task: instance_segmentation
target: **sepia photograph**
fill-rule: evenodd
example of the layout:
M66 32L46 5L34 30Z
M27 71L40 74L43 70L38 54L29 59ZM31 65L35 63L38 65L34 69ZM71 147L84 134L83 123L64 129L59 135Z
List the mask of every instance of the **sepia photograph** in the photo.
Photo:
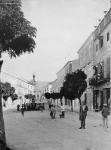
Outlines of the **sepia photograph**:
M109 0L0 0L0 150L111 150L111 1Z

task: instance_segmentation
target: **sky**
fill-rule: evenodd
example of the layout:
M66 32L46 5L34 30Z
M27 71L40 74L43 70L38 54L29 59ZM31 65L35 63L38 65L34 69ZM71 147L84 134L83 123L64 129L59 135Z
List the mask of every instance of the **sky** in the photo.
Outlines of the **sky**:
M56 73L64 66L67 61L73 60L78 58L77 52L87 38L94 30L94 26L97 26L99 23L98 19L102 19L104 16L104 11L108 11L111 5L108 0L22 0L22 9L26 18L31 22L31 25L37 28L37 35L35 40L36 42L36 48L34 49L34 53L30 54L25 54L17 58L10 59L8 55L3 55L4 62L3 66L2 71L7 72L20 78L23 78L27 80L31 80L34 73L37 81L52 81L56 79Z

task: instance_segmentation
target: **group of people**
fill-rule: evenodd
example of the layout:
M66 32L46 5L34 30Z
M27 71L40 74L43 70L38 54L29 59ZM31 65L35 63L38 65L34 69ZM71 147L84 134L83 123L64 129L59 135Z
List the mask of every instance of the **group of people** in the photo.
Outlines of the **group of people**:
M88 107L84 101L82 101L80 107L79 113L79 117L80 123L81 125L79 129L84 129L86 128L85 124L86 126L86 119L87 115ZM103 127L108 128L108 123L109 109L106 103L104 103L103 106L101 113L102 115L103 123ZM56 105L51 103L50 101L49 105L50 115L52 119L55 119L57 108L56 110ZM61 105L59 106L61 113L59 114L60 118L64 118L65 116L65 106L61 101ZM23 104L20 110L21 110L21 113L24 118L24 113L25 109Z
M88 106L86 105L85 101L82 101L80 107L79 113L80 127L79 129L85 129L86 127L86 119L88 110ZM103 106L101 113L103 122L103 127L108 128L108 123L109 109L106 103L104 103ZM49 105L50 115L52 119L55 119L57 109L56 108L55 104L52 104L50 101ZM61 112L61 114L59 114L60 118L64 118L65 116L65 104L64 106L62 102L60 106L59 105Z
M88 107L85 103L84 101L82 102L81 102L79 114L79 119L81 123L81 125L79 129L85 129L86 127L85 126L85 122L87 115ZM103 107L101 112L103 121L103 126L104 128L108 128L108 123L109 109L106 103L105 104L104 102Z
M56 105L51 103L50 101L49 104L50 115L52 119L55 119L57 108L56 110ZM59 107L61 111L61 112L60 116L59 114L60 118L64 118L65 116L65 107L61 101L61 105L57 107Z

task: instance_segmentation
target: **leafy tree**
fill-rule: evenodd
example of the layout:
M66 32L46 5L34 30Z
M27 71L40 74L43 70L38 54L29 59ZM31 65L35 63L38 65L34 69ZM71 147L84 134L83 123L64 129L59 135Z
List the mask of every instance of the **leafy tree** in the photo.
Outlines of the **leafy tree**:
M0 58L3 52L4 54L4 52L8 53L10 57L16 57L21 55L26 52L31 53L29 52L33 52L33 48L34 50L36 44L34 39L36 36L36 28L33 27L28 20L24 17L24 13L22 12L21 5L21 0L0 0ZM2 129L2 136L0 137L0 141L2 141L4 143L3 150L7 149L6 148L6 140L5 136L4 123L2 110L1 93L1 87L0 90L0 129ZM1 72L1 67L3 62L1 60L0 62L0 70Z
M13 94L11 95L12 101L14 101L18 99L18 95L17 94Z
M63 84L63 88L62 86L60 91L61 95L68 99L70 99L72 103L72 99L73 100L76 98L78 98L81 105L81 99L80 99L83 93L86 89L87 88L87 84L86 80L87 76L82 70L77 70L77 71L70 74L68 74L66 75L64 83Z
M1 83L2 93L2 95L5 101L7 101L8 97L12 97L12 94L13 96L15 92L15 88L10 86L12 85L11 84L7 82L5 83Z
M50 97L54 99L58 99L62 97L61 96L60 93L53 93L55 92L51 93L51 96Z
M21 9L21 0L0 0L0 8L1 12L0 17L0 41L1 47L0 51L1 53L6 52L12 57L15 57L20 55L26 52L33 52L34 47L35 49L35 44L34 37L36 37L36 28L35 28L31 26L29 21L28 20L24 18L24 15ZM7 3L12 3L10 4L5 4Z
M48 92L46 93L45 94L45 98L50 99L51 98L51 94Z

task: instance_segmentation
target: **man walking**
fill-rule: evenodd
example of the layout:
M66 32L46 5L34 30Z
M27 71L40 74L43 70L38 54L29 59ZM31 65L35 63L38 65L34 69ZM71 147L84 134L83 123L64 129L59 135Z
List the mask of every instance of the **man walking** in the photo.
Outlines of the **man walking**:
M103 107L102 111L103 123L103 127L108 128L108 120L109 110L107 104L104 104Z
M61 104L61 111L60 118L64 118L65 116L65 104L64 106L62 102Z
M81 127L78 129L85 129L85 122L87 114L88 108L86 104L85 105L84 100L80 106L79 119L81 122Z
M24 111L24 105L22 105L21 109L21 113L24 118L24 113L25 109Z

